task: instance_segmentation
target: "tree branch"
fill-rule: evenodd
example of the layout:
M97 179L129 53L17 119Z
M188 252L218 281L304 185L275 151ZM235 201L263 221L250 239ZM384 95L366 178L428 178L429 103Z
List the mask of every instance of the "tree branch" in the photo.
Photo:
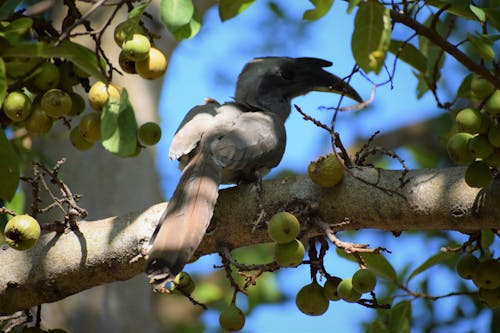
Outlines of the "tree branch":
M469 188L463 181L464 168L415 170L408 173L409 183L401 189L400 184L401 171L380 170L369 168L356 168L345 174L344 180L333 189L322 189L310 182L306 175L264 182L261 200L264 209L269 216L281 210L295 211L303 225L314 226L309 221L320 219L336 230L371 228L392 231L435 229L469 231L491 228L500 228L500 181L495 181L483 190ZM0 314L7 314L39 304L55 301L89 288L114 281L128 279L142 272L145 264L144 251L157 221L165 207L165 202L125 216L114 217L92 222L79 222L79 231L62 234L52 232L44 233L35 248L25 252L4 248L0 250ZM256 191L254 185L243 185L221 191L210 230L197 252L198 256L215 252L219 243L236 248L270 241L264 228L259 228L252 233L252 223L259 214ZM306 231L305 238L319 235L322 231L313 227Z

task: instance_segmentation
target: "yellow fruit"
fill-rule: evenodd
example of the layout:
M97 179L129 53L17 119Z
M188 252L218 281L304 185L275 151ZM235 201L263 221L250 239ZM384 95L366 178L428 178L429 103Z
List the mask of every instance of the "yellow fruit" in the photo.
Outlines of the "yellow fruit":
M480 262L478 258L471 254L467 254L463 256L462 256L457 263L456 272L457 270L458 275L464 279L468 279L469 280L473 278L474 277Z
M468 186L476 188L481 188L489 184L493 176L493 174L488 165L483 161L479 160L471 163L466 169L464 178Z
M289 243L283 244L275 244L274 253L274 259L280 266L285 267L295 267L302 263L305 253L305 249L302 243L298 240L295 239Z
M344 300L347 302L349 302L353 303L358 301L361 297L361 292L357 291L353 286L352 282L352 278L347 278L342 280L339 284L337 288L338 295Z
M122 46L122 50L124 55L129 59L136 62L141 61L147 58L149 54L150 48L151 50L151 45L148 38L141 34L134 34L130 40L125 40Z
M40 104L43 111L49 116L54 118L58 118L68 114L72 108L72 102L71 98L69 94L59 89L51 89L43 94Z
M243 312L233 303L232 303L220 312L219 321L221 327L226 330L231 331L237 331L241 330L244 326L245 322L245 316Z
M479 132L481 128L481 124L482 118L481 113L477 109L467 108L457 113L456 117L456 121L459 131L474 134Z
M52 126L53 122L52 118L47 115L41 108L42 107L38 104L33 106L33 110L29 117L25 120L24 124L27 131L34 134L43 134L49 132Z
M138 130L138 137L141 143L145 145L154 145L160 141L161 137L161 129L159 125L157 123L153 122L149 122L140 126Z
M447 148L448 154L451 160L458 164L467 164L469 163L474 159L469 149L469 140L472 139L473 135L469 133L457 133L450 137L447 144Z
M91 87L88 93L88 97L91 107L98 111L102 111L108 100L110 96L111 97L118 99L120 98L120 93L119 89L115 86L111 84L107 86L102 81L98 81Z
M305 286L297 293L296 298L296 304L299 310L305 314L312 316L317 316L321 315L326 312L329 306L328 300L324 294L323 289L315 280L312 283Z
M476 273L472 279L474 283L478 288L487 289L495 289L500 287L500 262L494 259L488 259L478 264Z
M352 278L352 285L355 290L360 292L362 293L369 292L374 290L376 285L376 278L375 276L370 270L366 269L361 269L356 272L355 273Z
M78 127L74 127L70 132L70 141L74 147L81 151L85 151L91 148L93 144L85 140L81 134L79 129Z
M144 79L152 80L156 79L160 77L165 73L167 66L167 61L164 54L159 50L153 47L151 47L147 58L141 61L136 62L135 65L136 72Z
M278 244L283 244L292 242L298 235L300 231L300 223L294 215L287 212L280 212L274 215L273 215L267 226L268 235Z
M344 171L343 166L334 154L331 154L320 158L315 161L310 163L308 167L308 172L309 176L313 182L320 186L325 188L332 187L339 183L343 176Z
M11 247L17 250L27 250L31 248L35 245L38 240L40 236L41 230L39 223L32 217L28 215L17 215L10 219L7 223L5 227L4 234L5 235L7 244Z
M333 301L336 301L340 299L340 297L337 290L339 284L342 280L341 278L337 277L330 277L332 278L328 278L323 287L323 291L326 298Z
M5 98L3 104L3 111L8 118L15 122L18 122L26 119L30 115L31 111L31 101L28 96L23 93L18 91L15 91L8 94Z
M91 143L98 142L101 138L101 119L100 114L93 112L85 114L81 119L78 128L83 139Z

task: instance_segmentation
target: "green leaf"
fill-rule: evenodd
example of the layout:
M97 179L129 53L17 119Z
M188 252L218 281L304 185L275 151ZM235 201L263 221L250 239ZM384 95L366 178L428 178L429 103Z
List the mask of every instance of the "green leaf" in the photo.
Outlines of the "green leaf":
M369 0L360 4L355 19L355 25L351 45L352 51L357 64L366 72L374 71L375 73L379 73L384 63L386 52L389 48L391 27L389 10L377 1L373 0Z
M471 11L476 17L480 22L484 23L486 20L486 14L483 9L475 6L471 4L469 7Z
M174 32L179 29L183 27L189 23L194 14L194 6L192 0L161 0L160 5L160 16L162 21L170 32Z
M440 264L456 258L459 255L455 252L440 252L430 257L423 263L414 270L409 276L407 280L407 283L414 277L419 274L432 267L438 264Z
M12 14L13 14L18 5L23 1L21 0L6 0L0 7L0 20L4 20Z
M425 56L414 46L412 44L406 43L402 41L393 39L390 43L389 51L398 57L402 60L416 69L421 72L425 72L427 68L427 60Z
M143 14L149 4L150 3L145 3L135 7L129 12L127 20L122 24L124 34L125 36L125 40L130 40L135 32L137 31L137 28L141 20Z
M0 29L0 35L6 35L11 34L21 36L19 35L23 35L30 30L33 24L33 20L31 18L27 17L22 17L10 22L2 22L2 26Z
M471 10L470 6L471 0L466 1L462 0L426 0L426 4L439 8L442 8L446 6L450 6L445 10L448 13L468 19L472 19L474 20L477 18Z
M137 146L137 123L135 117L133 108L129 101L126 89L122 89L119 100L114 98L110 97L105 107L101 116L101 122L102 144L105 149L114 154L121 157L127 157L132 155L136 152Z
M470 99L472 98L471 85L473 74L468 74L463 80L457 91L457 97L460 97L466 99Z
M108 81L104 75L100 72L97 58L94 52L84 46L68 41L64 41L58 46L50 45L43 42L29 43L20 44L12 46L2 54L6 57L45 58L64 58L70 61L96 79L104 82Z
M388 333L410 333L411 329L412 306L410 301L403 301L391 307L389 318L389 328Z
M219 0L219 15L222 21L225 21L234 17L240 14L248 8L255 3L255 0Z
M18 157L3 130L0 133L0 199L7 200L11 200L16 192L19 182L20 174Z
M23 190L19 189L10 201L6 201L4 205L6 208L14 211L18 214L24 214L25 210L25 195Z
M486 15L488 22L492 25L498 30L500 30L500 8L498 7L495 7L491 8L482 8L482 9Z
M397 282L397 275L395 270L388 260L381 254L367 253L360 253L361 258L363 259L368 269L370 269L374 273L379 276L387 279L394 282Z
M8 86L7 81L6 71L4 59L0 58L0 106L2 105L6 95Z
M309 0L314 6L315 8L307 10L303 15L303 19L306 20L317 20L327 14L327 13L330 9L333 3L333 0Z
M351 14L354 9L355 8L363 1L361 0L349 0L347 11L348 14Z
M192 38L196 35L197 35L200 30L201 26L201 17L198 11L195 8L195 12L190 22L186 25L180 28L174 32L172 32L174 36L177 41L181 41L184 39L188 39Z
M480 242L481 246L483 249L487 249L492 245L494 241L495 235L491 230L492 229L483 229L481 232L481 238Z
M467 38L483 60L490 62L494 60L495 58L495 53L490 41L487 38L483 38L483 36L476 36L468 33Z

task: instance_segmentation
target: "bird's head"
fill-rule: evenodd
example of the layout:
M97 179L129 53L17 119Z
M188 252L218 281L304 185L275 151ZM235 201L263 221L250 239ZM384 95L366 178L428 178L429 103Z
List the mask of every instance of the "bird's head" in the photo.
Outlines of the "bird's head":
M245 66L238 79L235 97L235 101L259 108L268 109L277 103L290 105L290 101L295 97L306 94L311 91L320 91L340 94L362 103L360 95L348 84L338 77L322 68L331 66L332 62L316 58L265 57L254 59Z

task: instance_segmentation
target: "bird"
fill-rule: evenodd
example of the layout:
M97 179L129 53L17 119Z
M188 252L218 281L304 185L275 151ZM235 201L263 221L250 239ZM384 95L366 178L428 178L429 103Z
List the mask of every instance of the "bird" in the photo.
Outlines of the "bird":
M185 116L172 139L168 157L179 161L182 174L174 192L151 238L145 273L152 285L160 287L173 280L189 260L201 242L211 220L217 199L220 184L235 184L250 183L258 181L281 161L285 150L286 142L285 120L290 116L292 99L312 91L322 91L340 94L362 103L362 99L355 89L335 75L323 69L332 65L330 61L317 58L305 57L294 58L293 57L256 57L246 64L239 75L233 100L222 104L210 99L204 104L193 107Z

